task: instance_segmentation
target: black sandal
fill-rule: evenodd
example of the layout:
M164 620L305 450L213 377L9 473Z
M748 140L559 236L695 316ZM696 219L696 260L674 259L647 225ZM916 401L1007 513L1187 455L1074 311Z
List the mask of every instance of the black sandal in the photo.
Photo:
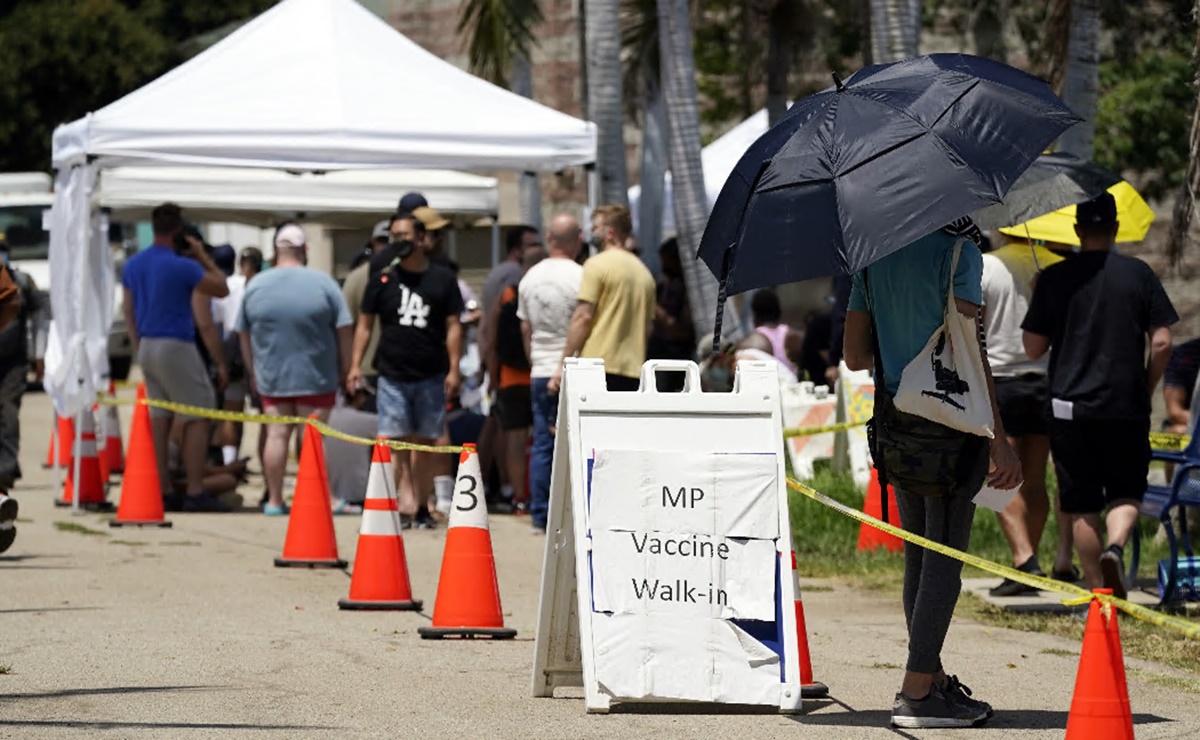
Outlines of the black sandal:
M1070 571L1062 571L1054 569L1051 576L1054 580L1067 583L1077 583L1082 580L1082 574L1077 566L1072 565Z

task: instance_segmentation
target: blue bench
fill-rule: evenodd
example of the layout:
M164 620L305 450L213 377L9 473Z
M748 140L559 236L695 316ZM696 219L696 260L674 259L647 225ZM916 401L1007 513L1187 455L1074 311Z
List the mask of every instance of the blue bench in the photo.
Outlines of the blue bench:
M1185 511L1187 507L1200 508L1200 434L1193 434L1192 438L1182 451L1152 451L1152 459L1171 463L1177 466L1171 482L1167 486L1149 485L1140 508L1141 515L1155 519L1161 523L1167 535L1170 555L1166 581L1161 594L1161 603L1165 604L1174 600L1179 589L1178 567L1179 559L1179 544L1182 543L1189 558L1193 556L1192 545L1188 531ZM1132 584L1136 576L1140 558L1140 530L1136 525L1133 531L1130 566L1127 581ZM1181 510L1178 535L1171 518L1172 509Z

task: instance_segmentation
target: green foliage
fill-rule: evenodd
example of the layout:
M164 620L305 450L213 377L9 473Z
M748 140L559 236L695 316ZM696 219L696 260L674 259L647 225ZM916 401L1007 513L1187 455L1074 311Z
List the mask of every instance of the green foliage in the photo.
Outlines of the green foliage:
M130 0L20 0L0 4L0 170L47 170L50 165L51 135L54 127L98 109L147 83L183 60L178 44L194 35L270 7L274 0L207 0L198 3L185 0Z
M1126 64L1116 60L1102 63L1100 71L1101 96L1098 102L1095 153L1097 162L1118 172L1133 171L1141 178L1140 190L1147 198L1156 198L1177 187L1183 182L1188 162L1188 144L1192 113L1196 101L1190 49L1184 50L1177 43L1175 48L1148 47Z
M457 28L458 34L467 34L469 63L472 72L500 86L508 87L513 60L518 57L528 57L531 49L537 42L533 29L544 20L538 0L466 0Z

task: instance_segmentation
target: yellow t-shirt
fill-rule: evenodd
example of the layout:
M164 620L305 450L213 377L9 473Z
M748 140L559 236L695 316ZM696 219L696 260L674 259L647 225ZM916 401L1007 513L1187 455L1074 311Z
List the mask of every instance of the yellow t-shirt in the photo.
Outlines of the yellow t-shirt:
M585 261L578 299L595 305L591 332L579 356L604 359L606 373L637 378L645 359L648 326L653 318L656 301L656 286L651 274L638 257L623 249L609 248Z

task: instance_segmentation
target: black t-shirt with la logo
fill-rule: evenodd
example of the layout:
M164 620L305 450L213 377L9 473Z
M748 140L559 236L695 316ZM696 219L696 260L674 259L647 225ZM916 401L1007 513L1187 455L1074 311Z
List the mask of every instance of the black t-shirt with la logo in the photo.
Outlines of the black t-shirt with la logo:
M381 376L395 382L414 382L445 375L450 367L446 344L446 319L450 316L458 317L463 309L463 303L456 279L450 270L438 264L430 264L425 271L417 273L405 270L397 265L386 269L393 260L372 260L371 274L361 305L361 312L375 315L382 326L375 364Z

